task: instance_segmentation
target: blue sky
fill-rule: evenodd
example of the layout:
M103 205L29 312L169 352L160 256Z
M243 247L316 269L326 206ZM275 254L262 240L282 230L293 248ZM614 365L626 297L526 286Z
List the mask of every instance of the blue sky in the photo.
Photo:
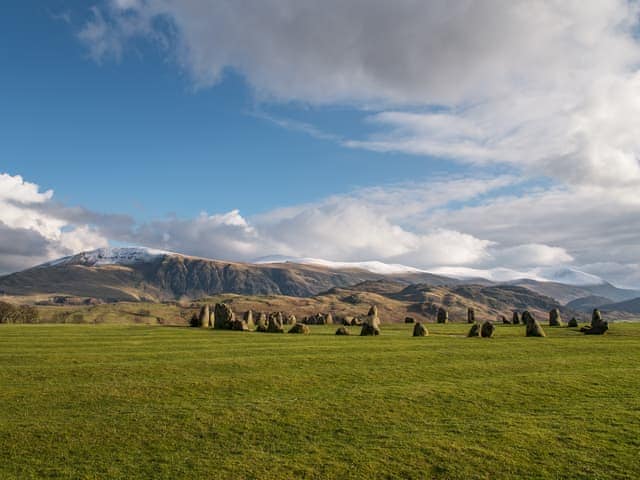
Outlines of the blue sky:
M635 126L640 124L640 56L637 0L598 0L582 2L472 0L458 4L446 1L327 0L303 3L295 0L164 0L8 1L2 4L0 55L0 272L18 270L58 256L107 245L139 245L222 259L248 261L265 256L311 257L344 262L377 260L457 275L482 275L498 280L518 277L553 278L557 269L578 269L627 286L640 286L640 234L634 226L640 219L640 141Z
M460 169L450 162L399 153L381 153L344 147L334 141L315 138L307 133L281 127L267 119L272 117L311 124L336 135L361 136L364 113L350 107L275 104L258 100L241 76L229 69L220 83L210 88L195 88L190 78L170 63L162 51L140 40L117 61L94 62L76 35L91 14L87 2L34 2L13 0L0 20L3 37L1 55L4 73L0 78L4 113L0 119L3 169L55 190L59 200L101 211L127 213L143 220L173 212L182 216L237 209L247 216L281 206L313 201L354 188L428 178L430 174L454 172Z

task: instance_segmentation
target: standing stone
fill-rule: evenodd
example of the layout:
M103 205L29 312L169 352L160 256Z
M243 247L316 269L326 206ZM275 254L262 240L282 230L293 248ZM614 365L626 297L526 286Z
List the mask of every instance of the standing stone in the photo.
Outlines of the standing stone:
M422 337L430 335L426 327L419 322L416 322L413 331L413 337Z
M231 330L238 331L249 331L249 328L246 322L246 321L236 318L231 323Z
M442 307L440 307L439 309L438 307L437 318L437 323L444 324L448 323L448 311Z
M252 310L247 310L249 311L246 311L243 317L243 319L245 322L248 328L251 329L255 328L255 326L253 318L253 314Z
M512 324L517 325L521 323L520 320L520 316L518 312L516 311L513 312L512 320Z
M332 314L331 313L327 313L325 316L325 324L327 325L331 325L334 323Z
M591 326L594 327L601 324L602 322L602 317L601 312L596 307L593 311L592 315Z
M293 334L303 334L307 335L311 332L308 326L301 323L297 323L292 326L292 327L288 332L288 333Z
M591 326L586 326L581 328L580 331L588 335L601 335L605 334L608 330L608 322L603 320L600 312L598 309L594 309L592 316Z
M526 311L522 313L522 320L526 326L526 337L546 337L546 335L539 323L535 319L530 312Z
M344 326L341 326L336 330L335 335L342 336L346 336L351 335L350 331Z
M578 320L575 318L577 317L572 317L568 323L568 327L574 327L572 328L578 327Z
M258 314L256 325L256 331L261 332L265 332L267 331L268 321L266 313L262 312Z
M481 327L480 336L484 338L492 338L495 330L495 326L489 321L485 321L482 325Z
M269 315L267 330L267 332L272 333L284 333L283 320L281 312L277 312Z
M404 322L406 324L413 324L415 323L415 319L412 317L405 317Z
M201 307L200 312L198 318L198 323L200 327L205 328L209 328L210 324L209 322L210 316L210 309L208 304L206 304Z
M468 324L474 324L475 322L475 312L473 308L469 307L467 310L467 320Z
M503 315L499 315L499 320L504 324L511 324L512 322L506 318L507 317Z
M476 322L472 326L469 331L467 335L467 337L479 337L481 328L480 324Z
M558 308L555 308L549 311L549 326L557 326L559 327L563 326L562 320L561 319L560 312Z
M363 321L360 336L376 336L380 334L380 320L379 320L377 307L375 305L371 307L367 316Z
M219 329L233 329L233 323L235 320L235 315L231 308L227 304L221 303L217 303L214 310L215 318L214 328Z

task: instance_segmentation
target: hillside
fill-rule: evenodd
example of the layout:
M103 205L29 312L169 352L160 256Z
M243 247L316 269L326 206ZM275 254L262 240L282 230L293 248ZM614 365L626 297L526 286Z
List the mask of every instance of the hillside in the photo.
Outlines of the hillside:
M435 285L460 283L455 280L426 273L403 273L391 275L380 274L361 269L346 269L332 270L323 266L287 263L253 264L220 261L154 251L141 253L139 249L104 249L104 253L87 252L12 274L0 278L0 294L12 296L22 296L41 301L51 296L91 297L107 301L130 301L143 300L156 301L194 298L223 293L233 293L247 295L282 295L298 297L308 297L335 287L350 286L364 281L385 279L406 284L425 282Z
M381 320L386 323L401 322L408 316L422 322L434 323L437 309L442 306L448 310L450 322L466 322L467 307L474 308L477 320L496 320L499 314L511 318L513 309L522 310L528 309L544 323L549 309L559 307L555 300L541 296L521 287L453 286L407 285L386 280L366 281L351 287L333 287L327 291L314 296L302 297L279 295L243 295L226 293L207 296L194 301L180 302L123 302L89 305L37 305L41 321L47 323L133 323L175 325L186 325L190 317L205 303L226 303L239 315L247 311L260 312L282 311L300 318L318 313L331 313L337 320L342 316L364 316L371 305L377 305ZM561 307L564 316L573 314Z
M600 308L602 305L614 303L610 298L602 297L600 296L593 295L585 297L579 298L567 303L566 307L578 311L585 312L589 312L596 308Z
M599 307L602 311L607 312L625 312L629 313L640 314L640 298L636 298L622 302L604 304Z
M555 282L544 282L526 279L514 281L508 284L524 287L543 295L557 299L560 303L565 304L577 299L593 296L597 296L610 299L615 302L627 300L640 296L640 291L619 288L607 282L603 282L599 284L587 285L574 285Z

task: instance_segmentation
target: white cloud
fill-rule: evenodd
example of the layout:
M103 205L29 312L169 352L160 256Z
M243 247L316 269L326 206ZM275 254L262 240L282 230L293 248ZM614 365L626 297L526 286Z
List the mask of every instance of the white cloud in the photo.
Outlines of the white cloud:
M53 191L49 190L41 192L38 185L26 181L19 175L14 176L1 172L0 177L0 272L25 268L46 260L82 250L106 245L108 241L88 225L74 225L46 211L53 199Z
M444 157L482 170L491 165L505 165L525 178L520 184L512 175L471 180L468 173L459 179L435 179L429 184L386 185L331 197L314 204L290 206L247 219L237 212L186 219L167 218L135 227L114 219L117 237L191 254L243 259L269 254L322 257L346 261L379 259L419 266L451 266L481 269L504 275L558 265L586 265L593 273L606 272L622 283L639 285L637 270L640 240L636 227L640 218L640 138L636 131L640 121L640 49L637 38L639 2L623 0L514 1L486 0L447 1L327 0L318 3L289 0L234 1L230 0L110 0L104 8L96 8L80 34L96 61L124 55L130 39L145 38L155 42L202 88L219 82L227 68L242 74L262 101L295 101L316 105L347 104L368 114L367 133L347 140L341 135L329 136L305 122L292 123L270 116L271 121L356 148ZM14 228L36 229L32 220L20 225L17 214L6 213ZM54 238L64 219L47 219L44 226ZM548 186L529 187L531 180L546 176Z
M573 257L563 248L559 247L553 247L548 245L533 243L514 246L500 249L495 253L494 263L516 267L555 266L559 264L565 264L573 261Z

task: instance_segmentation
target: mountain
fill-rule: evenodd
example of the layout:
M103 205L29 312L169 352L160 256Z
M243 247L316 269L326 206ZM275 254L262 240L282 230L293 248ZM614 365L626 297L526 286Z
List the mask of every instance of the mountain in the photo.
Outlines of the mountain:
M614 302L626 300L640 296L640 291L623 289L616 287L605 281L597 284L577 285L571 285L555 282L544 282L527 279L520 279L507 283L513 285L522 286L538 293L544 295L557 299L563 305L578 299L595 296L602 297L609 299Z
M345 268L333 270L325 266L284 263L253 264L213 260L142 248L104 248L63 258L0 278L0 293L15 296L29 296L43 299L52 296L92 297L108 301L135 300L145 299L154 301L184 298L193 298L222 293L233 293L249 295L284 295L300 297L310 296L337 286L345 287L369 280L387 279L405 284L418 283L429 283L434 285L455 284L455 280L427 273L415 272L396 273L386 275L356 268Z
M623 312L627 313L640 314L640 298L636 298L622 302L603 304L597 307L604 312Z
M530 308L543 312L576 299L597 295L604 298L609 303L640 296L640 292L623 290L606 283L578 286L524 279L501 285L484 279L459 280L399 265L389 265L378 262L330 262L314 259L298 259L305 263L295 263L287 259L267 259L258 264L221 261L144 248L103 248L66 257L19 272L0 277L0 294L29 301L59 302L106 301L161 301L199 298L226 293L249 296L262 295L296 297L313 297L336 288L353 288L360 294L383 295L390 301L410 302L414 312L422 311L418 304L441 302L463 312L467 305L476 305L488 315L500 311Z
M599 308L603 305L615 303L609 298L593 295L590 296L584 297L576 299L567 303L566 307L577 311L586 312L591 312L594 308Z

